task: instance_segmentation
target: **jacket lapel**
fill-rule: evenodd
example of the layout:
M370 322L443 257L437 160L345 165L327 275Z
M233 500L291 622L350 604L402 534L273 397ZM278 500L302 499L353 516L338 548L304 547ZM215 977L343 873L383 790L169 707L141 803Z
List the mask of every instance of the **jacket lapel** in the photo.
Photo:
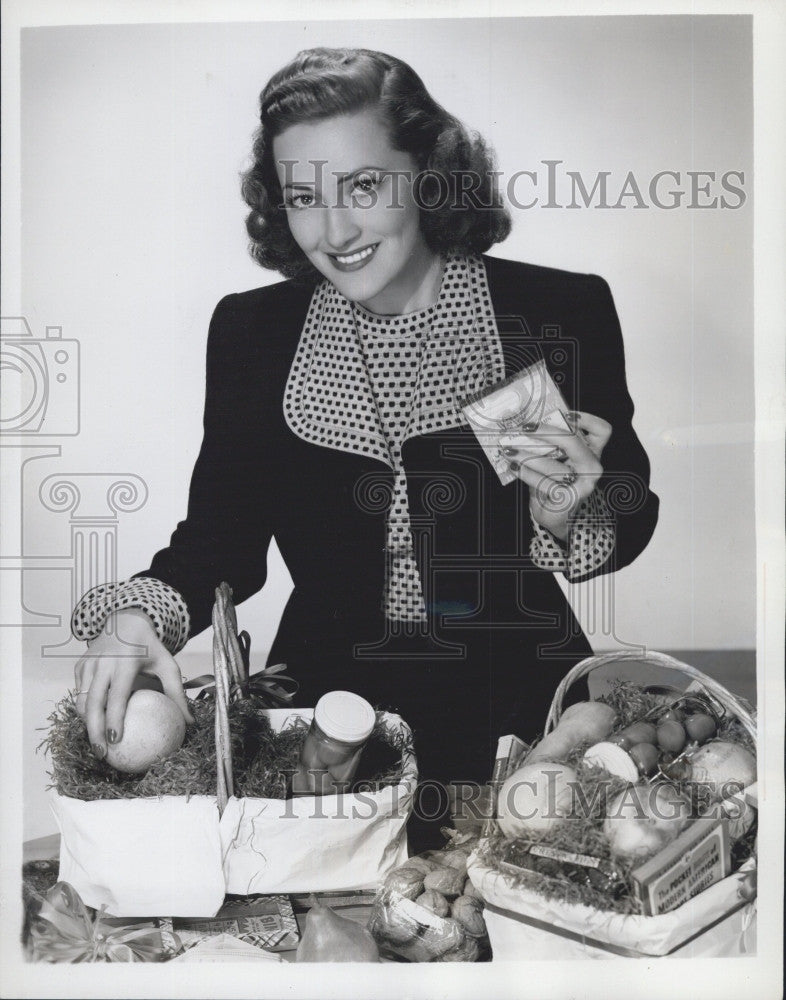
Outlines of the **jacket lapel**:
M294 433L309 443L373 458L392 466L391 456L380 422L366 367L354 328L351 312L346 301L329 282L323 281L315 290L288 378L284 396L284 413L287 424Z
M418 375L409 424L405 439L458 427L466 423L461 412L463 401L467 396L503 378L505 371L503 352L491 305L483 262L479 257L460 258L458 271L446 276L440 297L439 308L430 329Z

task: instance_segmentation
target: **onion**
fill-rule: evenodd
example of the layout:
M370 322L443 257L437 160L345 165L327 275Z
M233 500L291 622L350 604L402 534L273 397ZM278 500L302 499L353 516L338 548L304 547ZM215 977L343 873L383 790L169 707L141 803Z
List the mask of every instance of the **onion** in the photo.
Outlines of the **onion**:
M671 785L661 783L656 785L640 784L630 786L617 795L610 804L603 829L613 854L618 857L634 859L647 857L655 853L678 835L690 819L690 802Z
M501 788L498 796L497 819L502 832L509 840L530 833L542 833L563 821L570 813L573 801L573 789L577 781L576 771L566 765L541 761L525 764L506 779Z
M691 758L691 781L712 785L715 794L725 799L724 786L734 784L743 789L754 783L756 779L756 762L752 753L739 744L723 741L714 741L701 746Z
M725 815L729 821L729 831L732 841L736 841L746 834L755 820L755 811L743 798L740 793L756 781L756 761L754 755L741 745L726 741L714 741L701 746L690 759L690 780L707 786L712 800L720 803L720 807L711 808L707 815Z

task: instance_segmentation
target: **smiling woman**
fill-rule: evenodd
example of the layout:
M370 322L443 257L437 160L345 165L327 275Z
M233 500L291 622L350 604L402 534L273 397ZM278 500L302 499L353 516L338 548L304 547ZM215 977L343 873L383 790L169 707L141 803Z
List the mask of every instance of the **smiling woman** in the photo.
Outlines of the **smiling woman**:
M530 740L538 733L559 679L591 650L553 574L579 581L613 571L633 561L650 540L659 504L649 489L649 463L631 424L633 405L626 389L623 344L611 293L602 279L485 256L509 231L509 218L495 189L493 163L486 145L432 99L417 74L394 56L365 50L313 49L299 54L262 90L253 164L243 181L252 256L289 280L221 299L208 336L204 438L191 483L187 516L147 569L129 581L103 586L85 596L74 613L72 629L90 645L75 672L94 753L122 740L127 699L144 674L155 674L191 721L173 654L210 623L214 589L227 580L238 604L264 586L269 540L274 536L294 582L268 662L284 662L300 683L300 703L309 707L332 688L354 691L381 708L397 709L413 728L422 779L433 797L416 806L411 835L415 849L440 841L448 783L487 781L498 736L512 732ZM509 386L524 369L553 374L558 420L507 422L494 467L465 419L464 405L500 383ZM148 647L147 657L129 657L117 633Z
M411 154L393 148L387 130L376 111L367 110L355 114L289 126L273 140L274 157L285 200L288 225L293 239L314 268L330 280L348 300L359 302L374 313L407 313L435 302L442 279L442 263L438 254L428 247L420 226L420 210L412 190L418 167Z

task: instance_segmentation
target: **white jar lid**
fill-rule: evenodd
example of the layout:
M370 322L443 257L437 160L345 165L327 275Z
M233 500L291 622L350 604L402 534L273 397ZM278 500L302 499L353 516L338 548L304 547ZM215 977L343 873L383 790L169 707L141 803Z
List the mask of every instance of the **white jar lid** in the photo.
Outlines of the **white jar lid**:
M358 695L345 691L334 691L326 694L320 698L315 708L314 717L316 723L326 736L351 744L362 743L369 737L375 726L376 716L374 709L367 701Z
M584 761L601 767L610 774L636 784L640 777L636 764L626 751L621 747L614 743L603 741L588 748L584 755Z

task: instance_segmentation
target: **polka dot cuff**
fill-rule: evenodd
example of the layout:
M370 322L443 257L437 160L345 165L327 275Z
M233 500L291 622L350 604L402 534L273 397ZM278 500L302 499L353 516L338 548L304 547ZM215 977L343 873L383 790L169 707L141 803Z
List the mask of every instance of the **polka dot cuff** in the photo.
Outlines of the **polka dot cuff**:
M614 548L616 536L613 517L603 498L597 491L593 491L579 506L571 519L567 546L563 547L555 537L532 518L534 533L530 546L530 556L535 564L543 569L564 573L569 582L575 582L602 566L609 558Z
M190 629L190 617L184 600L176 590L164 582L152 577L139 577L124 582L103 584L94 588L85 594L74 609L71 622L71 630L76 639L84 641L91 640L99 635L108 616L115 611L131 608L139 609L146 613L153 623L158 637L167 650L174 655L186 645Z

